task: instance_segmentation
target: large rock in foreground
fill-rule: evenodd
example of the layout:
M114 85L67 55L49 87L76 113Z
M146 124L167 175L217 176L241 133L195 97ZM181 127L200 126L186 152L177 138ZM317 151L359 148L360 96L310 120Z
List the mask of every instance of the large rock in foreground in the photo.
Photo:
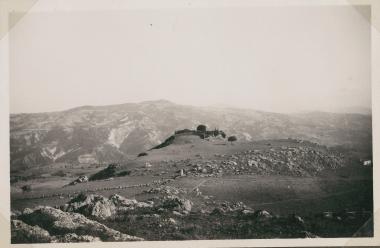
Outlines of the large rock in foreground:
M110 228L98 222L91 220L80 214L76 213L63 212L61 210L50 207L41 207L36 209L31 213L20 216L20 219L29 225L38 226L48 231L52 235L58 235L60 236L70 234L75 234L81 236L86 236L91 241L97 241L90 239L93 237L98 237L102 241L140 241L144 239L137 237L128 235ZM75 239L75 237L66 237L69 239ZM83 239L79 238L79 242ZM93 236L91 238L87 235Z
M92 216L104 219L111 216L116 213L116 208L114 204L106 198L100 195L96 195L92 194L88 195L83 194L79 194L79 195L70 201L68 205L64 206L64 210L69 212L73 212L80 213L86 216Z
M11 223L11 237L12 243L47 243L51 242L55 239L54 238L50 236L49 232L43 229L38 226L32 226L27 224L20 220L12 220Z

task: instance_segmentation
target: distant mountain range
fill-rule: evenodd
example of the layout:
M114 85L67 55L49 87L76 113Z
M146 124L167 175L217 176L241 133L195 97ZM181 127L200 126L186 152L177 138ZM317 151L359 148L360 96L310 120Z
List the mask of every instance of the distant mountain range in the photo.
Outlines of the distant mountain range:
M372 109L370 108L363 107L357 106L353 106L355 107L349 107L336 109L338 110L334 112L341 113L354 113L368 115L372 115Z
M137 154L161 143L176 130L188 128L195 129L197 125L204 124L210 129L218 128L224 131L229 135L235 135L241 141L268 139L291 138L302 139L329 146L343 146L358 149L372 148L371 114L355 114L316 112L311 112L295 114L282 114L258 111L247 109L208 107L199 107L180 105L164 100L105 106L84 106L58 112L23 114L11 114L10 123L11 169L18 169L30 166L55 162L68 162L99 163L125 159L128 156Z

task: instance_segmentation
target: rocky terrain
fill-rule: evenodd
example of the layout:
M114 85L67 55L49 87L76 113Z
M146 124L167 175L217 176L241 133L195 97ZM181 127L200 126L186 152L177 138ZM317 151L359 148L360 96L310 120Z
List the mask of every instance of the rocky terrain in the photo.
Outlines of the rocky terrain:
M27 208L20 212L13 212L11 224L12 234L12 243L86 242L107 241L175 240L193 239L248 238L309 238L330 237L340 234L353 235L372 214L364 211L356 212L341 211L337 212L323 212L302 217L295 214L285 215L276 215L265 210L255 210L247 206L242 202L231 202L225 201L212 204L208 203L200 208L194 208L194 202L184 198L185 192L180 189L171 187L150 188L147 192L156 196L145 202L140 202L134 199L127 199L115 193L108 198L100 195L80 194L64 205L53 207L42 206L31 209ZM132 236L124 233L131 233L138 236ZM204 197L198 192L197 197ZM371 222L364 224L370 226Z
M294 138L316 142L322 145L333 146L337 145L368 152L371 148L371 115L315 112L294 114L280 114L241 109L223 108L209 108L178 105L167 101L150 101L152 102L133 103L108 106L86 106L59 112L28 114L12 114L10 118L11 172L38 165L61 162L80 163L108 163L127 159L160 144L176 130L187 128L193 128L201 122L211 129L218 128L231 135L236 135L239 141L248 141L268 139Z

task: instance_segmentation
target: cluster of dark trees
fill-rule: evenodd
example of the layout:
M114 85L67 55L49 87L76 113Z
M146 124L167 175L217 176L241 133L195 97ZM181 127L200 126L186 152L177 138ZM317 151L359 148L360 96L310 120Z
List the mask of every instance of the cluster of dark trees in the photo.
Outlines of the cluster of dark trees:
M90 176L89 179L90 181L107 179L113 177L120 177L128 175L132 172L130 171L122 171L118 172L118 167L119 169L120 165L115 163L111 163L113 164L109 164L108 167Z
M210 130L208 131L206 126L202 124L197 126L196 132L201 135L201 138L206 138L210 136L216 136L220 135L224 138L226 138L226 135L224 131L216 129L216 127L214 130Z
M224 138L226 138L227 137L225 132L221 130L216 129L208 131L206 125L201 124L197 126L196 130L184 129L175 131L174 135L173 135L168 138L162 143L150 149L150 150L162 148L167 146L171 144L174 140L176 135L196 135L203 139L204 139L211 136L217 137L216 136L220 135ZM228 141L232 143L233 142L237 140L236 136L228 136ZM137 156L139 157L148 155L145 153L141 153Z
M196 131L204 134L204 137L202 138L206 138L210 136L216 136L220 135L224 138L226 138L226 135L224 131L216 129L209 131L207 131L207 127L205 125L201 124L200 126L199 124L196 130L198 130ZM237 141L237 137L235 136L229 136L228 139L228 141L232 143L232 142Z

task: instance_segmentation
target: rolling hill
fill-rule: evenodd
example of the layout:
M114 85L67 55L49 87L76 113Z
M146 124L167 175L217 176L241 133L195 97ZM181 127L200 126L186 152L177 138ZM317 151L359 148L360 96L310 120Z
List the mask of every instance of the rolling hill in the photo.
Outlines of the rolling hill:
M225 131L229 135L236 135L239 141L256 141L254 140L293 138L305 140L328 146L338 146L370 152L372 148L372 120L371 115L339 113L315 112L287 114L264 112L247 109L204 107L199 107L180 105L164 100L130 103L106 106L85 106L58 112L23 114L10 114L10 134L11 170L17 170L27 167L55 162L88 163L105 163L113 161L119 161L147 150L161 143L176 130L188 128L193 129L200 124L204 124L210 129L218 128Z

